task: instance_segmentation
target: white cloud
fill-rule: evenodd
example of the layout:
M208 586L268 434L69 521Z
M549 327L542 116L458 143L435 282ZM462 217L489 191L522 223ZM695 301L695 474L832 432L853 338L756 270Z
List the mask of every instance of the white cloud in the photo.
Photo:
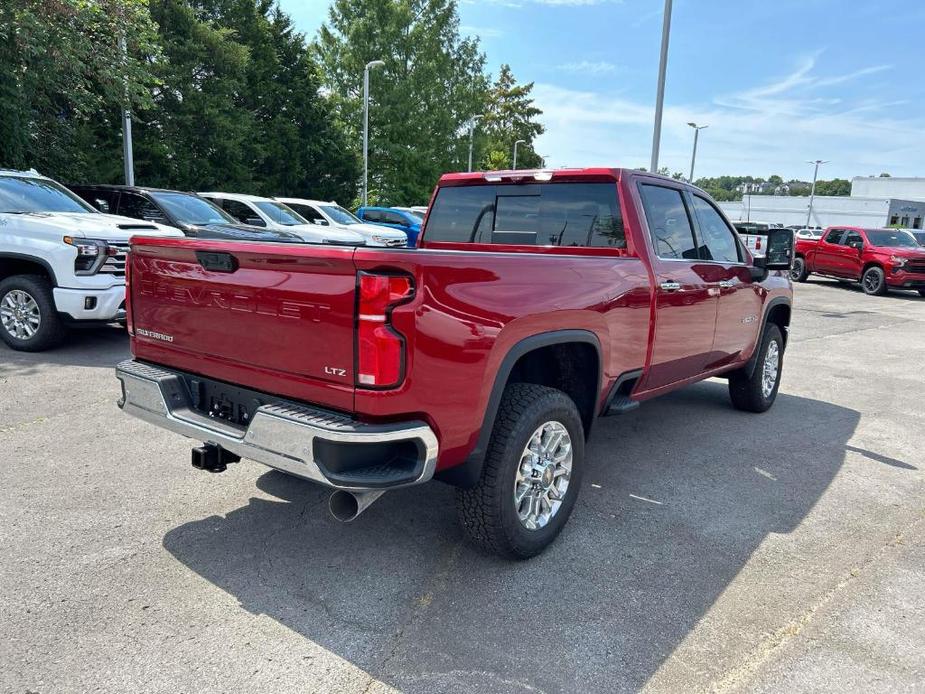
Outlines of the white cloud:
M889 65L875 65L839 75L823 76L816 75L817 54L803 59L789 75L717 98L706 104L673 104L669 85L663 122L660 164L678 171L688 170L692 135L688 121L711 126L701 134L697 170L701 175L738 174L768 175L775 172L786 177L806 177L805 159L825 158L831 160L825 175L847 177L886 170L896 175L920 174L925 155L925 141L920 137L925 125L925 116L917 111L898 108L902 103L854 97L829 88L889 70ZM650 154L654 107L652 102L538 83L533 91L547 131L537 142L536 148L548 155L551 166L583 166L592 165L647 166Z
M572 62L561 64L556 66L557 70L574 73L579 73L597 75L612 73L618 69L618 65L605 61L593 61L581 60L583 61Z

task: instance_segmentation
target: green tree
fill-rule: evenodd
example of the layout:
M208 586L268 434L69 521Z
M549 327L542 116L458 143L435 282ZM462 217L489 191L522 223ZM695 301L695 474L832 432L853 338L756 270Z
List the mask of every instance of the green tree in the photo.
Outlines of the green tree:
M156 71L161 62L156 32L145 0L55 0L6 0L0 4L0 166L19 168L35 167L46 174L66 180L95 180L101 161L107 160L105 148L118 140L119 111L124 104L137 109L151 105L151 91L157 87ZM120 47L120 38L126 41L127 54Z
M535 106L532 96L533 83L518 84L509 65L503 64L489 92L483 118L480 124L481 169L494 170L510 168L512 164L514 142L524 140L518 147L518 168L537 168L543 166L543 161L533 148L534 139L544 132L544 127L535 119L543 112Z
M827 196L846 196L850 195L851 184L849 180L836 178L828 181L817 181L816 190L816 195Z
M362 84L364 67L369 61L382 59L386 66L371 73L370 106L370 190L372 199L391 204L418 204L426 201L440 173L464 167L468 150L468 123L486 104L487 81L483 72L485 59L476 40L460 37L456 0L334 0L327 21L320 30L315 48L321 64L323 85L330 95L336 121L347 133L353 150L359 154L362 146Z

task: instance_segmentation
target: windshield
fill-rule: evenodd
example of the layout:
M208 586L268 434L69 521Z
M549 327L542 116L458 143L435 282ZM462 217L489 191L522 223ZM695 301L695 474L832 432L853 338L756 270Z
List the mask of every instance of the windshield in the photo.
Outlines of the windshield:
M323 212L334 220L337 224L344 225L349 225L363 223L351 213L338 205L324 205L319 207Z
M406 213L414 218L419 221L423 221L424 217L424 213L418 211L412 210L407 210Z
M867 230L866 232L868 239L872 245L884 247L916 247L918 244L912 234L903 230Z
M49 179L0 176L0 212L13 213L47 212L96 213L97 211L62 186Z
M911 232L919 244L925 246L925 232Z
M150 195L159 203L179 222L192 225L224 224L237 223L234 219L208 201L193 194L177 192L151 192Z
M257 201L253 203L274 222L283 226L291 226L308 224L308 221L299 215L294 211L282 203L267 201Z

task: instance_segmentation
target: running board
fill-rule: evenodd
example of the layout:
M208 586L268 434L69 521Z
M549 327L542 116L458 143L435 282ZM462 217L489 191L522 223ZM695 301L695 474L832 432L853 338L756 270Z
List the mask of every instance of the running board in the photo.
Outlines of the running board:
M626 414L635 410L639 407L640 402L629 397L625 396L617 395L611 401L603 416L610 416Z

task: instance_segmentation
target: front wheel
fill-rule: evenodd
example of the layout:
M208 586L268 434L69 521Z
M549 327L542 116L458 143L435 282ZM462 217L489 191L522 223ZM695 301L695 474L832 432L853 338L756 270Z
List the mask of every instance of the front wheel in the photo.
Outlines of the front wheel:
M809 274L807 270L804 257L795 257L790 272L791 279L796 282L805 282Z
M731 374L729 380L729 390L731 401L736 409L758 413L767 411L774 403L779 389L784 347L783 337L780 328L775 324L769 323L766 328L760 345L755 368L750 376L743 371L738 371Z
M33 352L42 351L55 346L62 340L66 329L57 313L50 284L44 277L33 275L20 275L7 278L0 283L0 338L14 350Z
M457 508L460 522L471 541L482 549L508 558L525 559L540 553L556 538L570 516L579 492L584 464L584 430L576 405L564 392L535 384L515 383L507 386L501 401L480 478L474 488L457 490Z
M869 295L874 295L881 296L886 294L888 289L886 284L884 271L879 266L871 266L862 274L862 287L864 292Z

